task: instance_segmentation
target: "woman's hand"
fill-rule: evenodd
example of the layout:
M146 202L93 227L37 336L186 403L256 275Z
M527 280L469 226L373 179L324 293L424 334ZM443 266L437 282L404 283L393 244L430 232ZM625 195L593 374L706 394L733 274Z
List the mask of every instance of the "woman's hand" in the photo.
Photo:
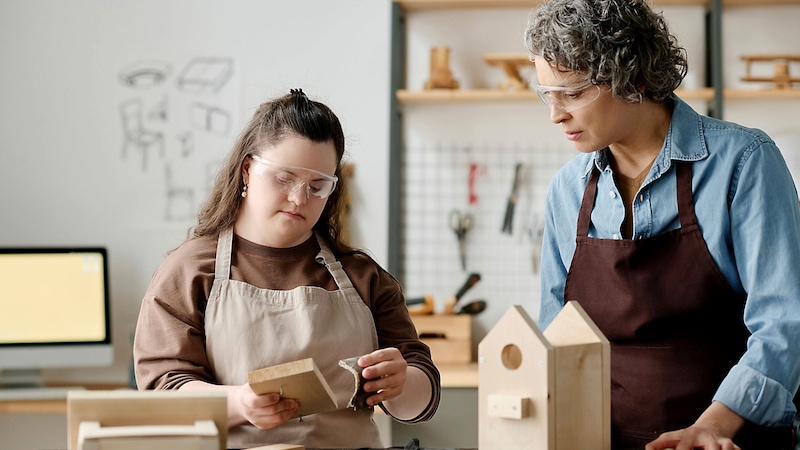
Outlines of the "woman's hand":
M274 428L288 421L299 409L299 404L293 399L281 398L278 393L256 394L248 384L232 387L228 394L229 427L248 422L260 429L269 429Z
M398 349L394 348L383 348L358 358L358 365L363 368L362 375L368 381L364 386L364 390L369 393L373 392L377 393L367 398L367 404L373 406L385 401L399 397L402 393L407 380L407 363Z
M696 424L684 429L663 433L657 439L646 445L645 450L663 450L667 449L682 450L692 450L696 448L707 450L742 450L731 439L719 436L711 430L700 427Z
M430 403L433 393L433 388L431 382L425 373L417 367L409 367L398 348L384 348L358 358L358 365L363 368L362 374L365 379L369 380L364 386L364 391L377 393L367 398L367 404L373 406L383 402L383 407L394 417L403 420L410 420L422 414Z
M730 438L740 430L744 424L744 419L732 410L722 403L715 401L708 407L692 426L684 429L664 433L646 446L644 450L660 450L664 449L685 450L692 450L696 448L707 450L742 450Z

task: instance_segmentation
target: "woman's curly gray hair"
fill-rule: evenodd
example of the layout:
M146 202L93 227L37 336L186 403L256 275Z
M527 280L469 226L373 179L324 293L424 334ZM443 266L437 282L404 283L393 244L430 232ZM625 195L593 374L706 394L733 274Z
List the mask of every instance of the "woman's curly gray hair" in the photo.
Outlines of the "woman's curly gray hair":
M578 73L596 85L610 85L613 96L632 102L640 102L642 97L659 102L665 101L680 84L687 71L686 50L678 45L677 39L669 32L666 21L661 14L655 12L642 0L548 0L531 14L525 34L525 44L532 55L541 57L556 67Z

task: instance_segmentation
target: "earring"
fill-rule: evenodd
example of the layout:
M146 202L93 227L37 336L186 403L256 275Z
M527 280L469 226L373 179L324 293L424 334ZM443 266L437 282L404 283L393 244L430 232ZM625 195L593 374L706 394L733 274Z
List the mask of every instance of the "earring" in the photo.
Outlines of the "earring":
M242 198L246 198L247 194L248 184L245 183L243 187L243 189L241 195Z

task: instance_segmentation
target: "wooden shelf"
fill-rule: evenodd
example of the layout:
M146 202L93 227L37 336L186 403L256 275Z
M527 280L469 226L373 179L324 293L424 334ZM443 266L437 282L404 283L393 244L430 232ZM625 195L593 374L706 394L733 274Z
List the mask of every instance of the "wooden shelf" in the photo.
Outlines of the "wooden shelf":
M519 91L504 91L496 89L455 90L438 89L419 91L398 90L396 94L398 100L401 105L407 105L470 102L501 102L524 101L539 102L538 98L535 92L531 90Z
M723 7L750 6L759 6L778 5L800 5L800 0L722 0Z
M541 4L545 0L393 0L393 2L400 4L403 9L407 11L435 9L493 8L532 8ZM800 0L722 0L723 7L782 5L800 5ZM709 6L712 0L654 0L653 3L658 6Z
M525 8L532 8L541 4L544 0L392 0L396 3L400 4L403 9L407 11L433 9L453 9L476 8L504 8L508 7ZM654 3L659 6L708 6L711 0L655 0ZM781 3L781 0L763 0L767 2L772 1ZM727 0L744 3L744 0ZM782 0L783 3L789 2L793 0ZM755 0L748 0L753 4Z
M723 92L724 98L730 100L756 100L760 99L791 100L795 100L800 99L800 88L784 89L776 89L724 89Z
M460 103L503 102L539 102L537 95L533 90L515 91L505 91L497 89L453 90L440 89L436 90L419 91L399 90L396 93L398 101L401 105L414 105ZM714 95L713 89L706 88L693 90L679 90L675 93L683 99L698 100L711 100Z

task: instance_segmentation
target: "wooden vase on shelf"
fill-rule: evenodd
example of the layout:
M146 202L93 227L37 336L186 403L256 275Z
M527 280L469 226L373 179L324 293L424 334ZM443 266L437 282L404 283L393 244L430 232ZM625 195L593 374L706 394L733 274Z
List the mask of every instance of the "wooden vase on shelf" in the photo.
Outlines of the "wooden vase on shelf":
M446 46L438 46L431 49L430 60L430 79L424 84L424 89L428 90L433 89L459 89L459 82L453 76L449 66L450 52L450 48Z

